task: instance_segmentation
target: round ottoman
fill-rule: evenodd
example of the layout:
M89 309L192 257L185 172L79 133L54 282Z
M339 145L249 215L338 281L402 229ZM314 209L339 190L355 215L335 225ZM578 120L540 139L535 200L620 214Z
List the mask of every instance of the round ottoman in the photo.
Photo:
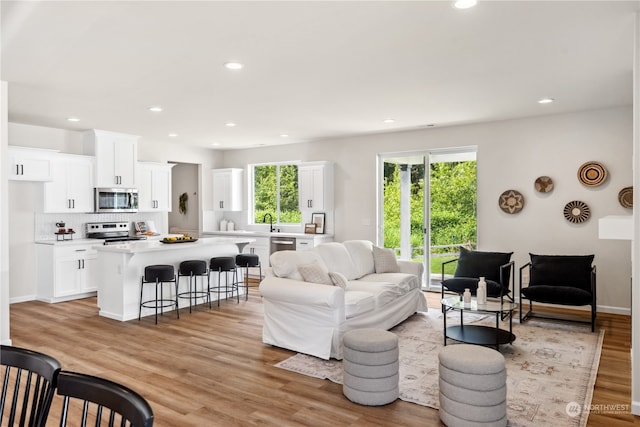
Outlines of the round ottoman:
M398 339L393 333L380 329L354 329L345 333L343 337L343 393L350 400L361 405L375 406L384 405L395 401L399 395L398 383L399 383Z
M475 345L459 344L444 347L439 354L439 400L440 404L439 415L441 420L445 425L454 426L498 427L507 425L506 406L506 372L504 356L494 349Z

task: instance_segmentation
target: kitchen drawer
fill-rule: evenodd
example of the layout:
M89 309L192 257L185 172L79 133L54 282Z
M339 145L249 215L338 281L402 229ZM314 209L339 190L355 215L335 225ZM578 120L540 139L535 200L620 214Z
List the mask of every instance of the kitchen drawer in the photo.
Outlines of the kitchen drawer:
M75 257L80 257L84 258L89 257L97 257L97 250L92 247L94 245L86 245L88 246L80 245L73 245L75 246L63 247L55 247L55 256L60 258Z

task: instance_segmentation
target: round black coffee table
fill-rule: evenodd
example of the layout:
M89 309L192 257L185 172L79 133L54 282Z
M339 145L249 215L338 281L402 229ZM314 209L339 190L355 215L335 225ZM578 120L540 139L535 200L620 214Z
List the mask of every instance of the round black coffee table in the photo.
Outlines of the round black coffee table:
M443 308L444 328L444 345L446 346L448 339L470 344L493 346L498 350L500 345L512 343L516 338L512 331L512 321L513 313L517 305L509 300L505 300L501 301L497 300L488 301L484 304L478 304L476 298L472 298L471 303L465 304L458 295L442 299L441 302ZM464 324L464 312L470 313L483 314L494 314L496 319L495 326L475 325ZM456 310L460 311L460 324L447 327L447 312ZM509 330L500 329L500 320L505 320L508 316L509 322Z

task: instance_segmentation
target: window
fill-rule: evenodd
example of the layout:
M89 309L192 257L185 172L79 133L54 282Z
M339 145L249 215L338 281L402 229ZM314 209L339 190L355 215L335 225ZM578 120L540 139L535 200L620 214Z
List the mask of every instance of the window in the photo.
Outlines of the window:
M302 218L298 202L298 166L293 164L266 164L262 165L253 165L253 223L263 223L266 215L271 214L274 224L300 224Z

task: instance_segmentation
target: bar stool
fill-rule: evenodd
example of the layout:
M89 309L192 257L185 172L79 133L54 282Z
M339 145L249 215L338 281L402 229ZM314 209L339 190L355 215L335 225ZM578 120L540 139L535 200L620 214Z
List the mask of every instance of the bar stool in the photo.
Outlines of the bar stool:
M258 255L254 254L237 254L235 261L236 264L240 269L245 268L244 274L243 281L245 289L245 300L248 300L248 287L256 287L260 285L249 285L248 270L249 268L258 267L259 269L259 275L260 281L262 278L261 263Z
M160 308L162 316L164 307L171 307L175 305L178 319L179 319L178 292L177 282L173 265L151 265L144 268L144 274L141 279L140 305L139 308L139 321L141 318L141 311L143 307L155 309L155 323L157 324L158 307ZM175 282L175 300L171 299L165 299L163 296L163 283ZM155 284L155 299L143 301L143 290L145 284ZM158 299L158 289L160 289L160 299Z
M228 293L231 292L232 297L235 290L237 297L237 301L239 304L239 297L237 277L237 270L235 261L233 257L214 257L210 259L208 278L208 291L209 293L217 291L218 296L217 300L218 308L220 305L220 298L221 292L225 292L225 298L228 298ZM218 274L218 279L215 286L211 287L211 280L210 275L216 271ZM225 283L223 286L221 280L221 276L224 271ZM232 273L232 282L229 283L228 273ZM211 303L209 299L210 307Z
M192 312L193 299L197 302L197 298L206 298L210 306L210 292L203 290L197 290L197 276L208 278L207 263L202 260L188 260L180 263L178 271L178 289L181 276L182 277L188 277L188 285L189 283L188 291L178 293L179 298L189 298L189 311ZM201 289L204 285L202 279L201 284Z

